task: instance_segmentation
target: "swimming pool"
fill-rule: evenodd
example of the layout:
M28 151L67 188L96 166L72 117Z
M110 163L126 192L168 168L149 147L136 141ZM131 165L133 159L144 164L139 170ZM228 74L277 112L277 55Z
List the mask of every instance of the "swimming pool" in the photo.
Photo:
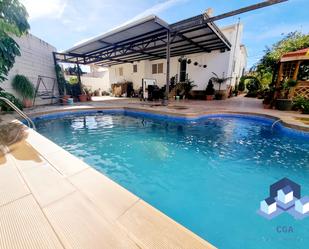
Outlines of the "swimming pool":
M52 115L35 120L39 132L126 188L208 241L219 248L235 249L242 248L250 249L259 248L307 249L309 244L309 218L297 220L285 213L273 220L266 220L257 214L260 201L267 197L269 185L286 176L302 185L302 195L309 195L309 137L277 127L271 128L272 120L255 117L247 117L236 115L215 115L188 122L181 118L170 118L133 112L112 111L108 113L87 113L62 116ZM293 231L283 232L291 226Z

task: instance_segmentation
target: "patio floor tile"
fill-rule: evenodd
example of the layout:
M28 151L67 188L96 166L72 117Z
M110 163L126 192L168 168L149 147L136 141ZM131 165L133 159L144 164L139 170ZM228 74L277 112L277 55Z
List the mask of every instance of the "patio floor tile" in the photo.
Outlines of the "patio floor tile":
M108 218L114 220L122 214L136 202L139 198L128 191L102 174L93 169L90 168L86 170L69 178L71 182L97 206Z
M131 236L136 240L138 244L141 244L143 248L151 248L155 249L160 248L194 249L203 248L203 249L208 248L214 249L215 247L203 240L162 213L152 207L144 201L140 200L131 208L118 219L120 224L124 227Z
M63 248L61 244L47 220L32 196L29 195L20 199L1 207L0 208L0 248L7 249L7 248L22 249L52 249Z
M110 223L105 219L104 219L99 210L94 207L90 201L84 198L81 194L76 192L44 208L47 216L51 222L65 247L67 248L94 249L106 249L139 248L124 232L116 223Z
M22 171L22 174L30 189L33 194L41 206L43 207L54 201L55 201L75 191L76 190L70 182L56 171L54 168L47 163L43 165L37 166L38 167L28 168Z
M30 192L23 180L18 171L14 166L14 164L9 156L4 156L6 157L1 157L4 159L0 165L0 177L1 175L0 184L0 206L1 206L8 203L20 198L28 194L30 194Z

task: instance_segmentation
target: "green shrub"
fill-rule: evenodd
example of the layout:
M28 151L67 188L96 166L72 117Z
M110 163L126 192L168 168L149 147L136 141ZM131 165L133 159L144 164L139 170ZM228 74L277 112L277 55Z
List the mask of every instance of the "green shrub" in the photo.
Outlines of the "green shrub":
M0 97L3 97L8 99L9 100L16 106L21 110L23 109L23 105L19 99L18 99L13 95L9 93L4 91L0 91ZM0 102L0 106L2 111L13 111L13 109L3 101L1 99Z
M206 90L206 95L214 95L215 91L213 83L211 79L210 79L207 85Z
M238 87L238 91L243 92L245 89L245 77L241 77L239 83Z
M298 97L294 99L293 100L293 108L297 110L301 110L303 114L309 114L309 99L307 99L303 97Z
M34 98L35 90L34 86L27 77L26 77L22 75L17 75L13 78L12 85L14 90L20 94L23 98L24 99L32 99Z
M62 71L62 69L58 63L55 67L56 76L58 85L58 89L59 93L61 96L65 95L66 87L66 81Z
M249 77L251 78L247 78L248 83L246 85L247 90L248 88L248 94L247 92L246 97L257 97L258 93L258 92L261 88L261 85L258 79L254 77Z

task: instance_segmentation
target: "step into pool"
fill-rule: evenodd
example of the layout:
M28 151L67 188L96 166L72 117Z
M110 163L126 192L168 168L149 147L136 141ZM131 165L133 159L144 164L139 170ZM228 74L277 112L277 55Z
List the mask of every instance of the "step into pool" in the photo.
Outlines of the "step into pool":
M228 249L254 249L258 248L273 249L309 249L309 217L301 220L294 219L291 215L284 213L272 220L266 219L257 214L261 201L267 197L270 185L282 178L287 177L301 185L303 195L309 195L309 136L287 131L279 127L271 128L273 121L263 118L227 115L214 115L191 121L132 113L77 113L73 115L59 114L36 119L36 125L39 132L146 201L192 231L219 248Z

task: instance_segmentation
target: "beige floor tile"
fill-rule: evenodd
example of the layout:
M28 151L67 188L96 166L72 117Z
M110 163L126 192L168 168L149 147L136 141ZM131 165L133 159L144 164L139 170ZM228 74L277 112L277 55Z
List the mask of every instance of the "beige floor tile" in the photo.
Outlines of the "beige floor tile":
M0 207L0 248L7 249L49 249L63 248L44 215L32 196L29 195L7 205Z
M138 197L134 195L122 187L99 172L91 168L90 168L69 178L70 181L99 208L100 208L107 218L114 220L122 214L138 200Z
M18 168L21 170L28 168L37 167L41 165L44 165L46 162L36 149L33 148L29 143L24 140L21 140L23 141L17 143L10 147L10 155L13 160Z
M35 167L25 169L21 172L30 189L33 194L41 206L45 206L52 202L57 200L75 191L76 190L70 182L50 165L48 163L44 163L46 164Z
M155 249L160 248L194 249L199 248L216 248L211 245L196 235L152 207L144 201L140 200L122 216L118 219L120 223L127 231L142 247Z
M100 211L94 207L90 201L86 199L79 193L74 193L44 208L44 210L48 218L51 222L66 248L95 249L115 249L138 248L134 242L114 223L107 222L100 213Z
M28 129L28 136L26 139L27 142L33 146L33 148L40 152L41 156L45 156L58 151L62 148L52 142L48 139L43 136L37 132L33 130Z
M65 176L69 176L77 173L90 167L89 166L81 160L74 156L68 152L62 149L61 150L51 154L45 156L45 159L55 167L59 172Z
M11 158L8 155L4 157L4 161L0 166L0 206L1 206L15 200L20 198L28 194L30 194L30 192L23 180L18 171L15 167L13 162Z

